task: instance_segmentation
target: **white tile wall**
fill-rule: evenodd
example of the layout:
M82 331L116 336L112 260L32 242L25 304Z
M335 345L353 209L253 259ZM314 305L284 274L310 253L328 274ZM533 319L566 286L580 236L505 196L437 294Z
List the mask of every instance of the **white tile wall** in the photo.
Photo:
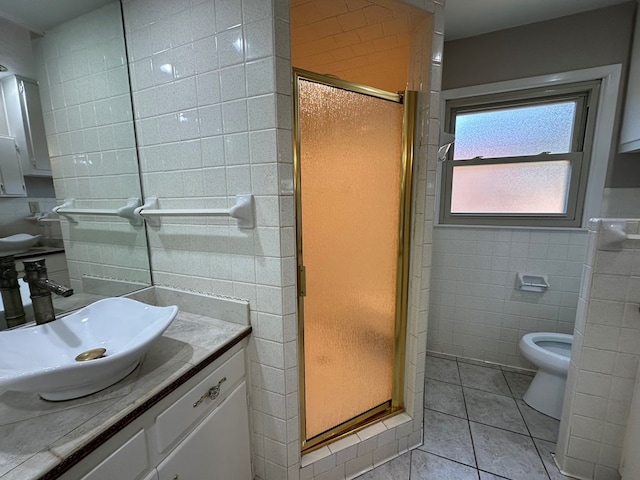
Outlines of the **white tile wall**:
M515 367L533 368L521 355L518 346L519 339L526 333L537 331L573 333L582 269L587 250L587 234L582 231L554 231L526 229L455 227L440 226L434 229L428 345L428 350L503 364ZM549 276L549 288L543 293L515 290L515 279L518 272Z
M128 197L140 197L136 152L120 8L116 2L54 28L33 43L55 189L60 204L66 198L76 198L78 207L95 208L116 208L124 205ZM61 224L72 287L81 293L83 276L104 277L148 284L150 280L143 227L132 228L128 221L107 217L95 219L84 217L81 223L73 224L63 220Z
M604 251L597 248L602 221L592 221L590 225L587 260L583 272L572 352L557 450L557 459L560 466L567 474L583 479L606 480L619 479L618 468L623 440L640 358L640 314L637 309L640 296L640 245L634 241L627 241L621 251ZM639 221L626 221L627 233L638 233Z
M252 456L255 473L259 479L342 478L361 472L421 442L423 373L424 369L431 236L422 233L430 228L434 190L426 185L435 183L436 137L424 138L418 150L412 276L407 346L410 355L406 371L406 399L408 420L371 431L371 437L321 458L301 468L299 426L295 244L292 153L292 104L288 0L207 0L195 2L155 2L151 0L128 0L124 1L127 38L132 54L134 108L141 150L141 173L145 195L158 196L163 207L226 207L236 193L254 193L256 201L257 228L239 231L234 222L217 219L172 219L148 235L155 284L249 299L254 330L250 347ZM432 61L430 30L415 40L414 83L430 93L421 97L421 117L435 120L438 114L439 75L430 74L439 66ZM412 4L442 16L444 8L430 0L413 0Z

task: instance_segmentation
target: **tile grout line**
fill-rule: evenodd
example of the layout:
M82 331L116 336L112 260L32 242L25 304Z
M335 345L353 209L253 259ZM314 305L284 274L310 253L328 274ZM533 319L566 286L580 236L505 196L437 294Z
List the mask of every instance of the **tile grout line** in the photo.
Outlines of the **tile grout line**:
M476 472L478 479L480 479L479 467L474 440L470 425L469 414L467 406L466 398L464 392L464 388L462 384L462 376L460 370L459 363L456 357L456 367L460 381L460 385L462 392L462 397L465 411L467 426L471 443L473 453Z
M528 373L502 369L502 366L483 365L478 362L465 362L454 356L445 358L434 355L433 357L456 362L456 369L459 379L459 383L454 383L449 379L425 377L425 380L430 380L450 385L455 385L462 390L462 400L466 417L464 418L454 414L440 411L425 406L424 410L433 412L462 420L466 420L468 429L470 436L472 449L476 466L475 468L447 457L425 451L425 452L458 464L474 469L479 479L482 471L492 475L496 474L479 468L475 442L470 426L471 422L469 415L466 394L465 390L473 390L511 398L515 405L521 420L525 427L526 433L519 432L482 422L474 421L474 423L516 434L522 435L530 439L542 464L545 478L551 480L552 474L544 460L541 447L538 446L535 441L539 437L534 437L529 424L525 418L521 405L517 401L514 389L517 385L512 385L507 378L506 373L512 373L518 375L525 375L529 377L534 377ZM476 365L482 367L500 371L502 373L501 378L506 384L509 393L505 395L488 390L484 390L480 388L469 387L465 387L462 381L461 363L468 365ZM540 441L548 441L543 438L539 438ZM410 469L410 478L412 473Z
M458 461L444 456L439 454L434 453L422 450L420 450L420 452L437 457L450 462L455 463L464 467L470 468L477 471L479 476L480 469ZM487 470L482 470L483 472L491 474L491 472L485 471ZM418 450L420 449L416 449L414 450ZM408 480L412 480L411 478ZM415 480L419 480L421 479L417 479Z
M506 383L508 388L511 393L511 397L521 418L535 449L542 464L544 470L549 480L550 480L550 476L543 458L535 442L529 426L517 402L513 391L505 374L504 370L501 369L502 376Z
M540 450L538 447L538 446L535 441L533 441L534 445L534 447L536 450L541 460L546 473L549 478L550 479L551 479L551 475L543 458Z
M469 423L473 423L484 426L490 427L494 429L503 431L531 438L532 440L535 439L552 443L554 442L537 437L534 437L530 434L521 433L507 428L494 425L475 420L470 420L467 418L462 417L430 408L424 407L425 412L426 410L461 420L465 420ZM525 424L526 427L526 421Z
M551 475L548 470L547 466L537 445L535 441L529 425L524 417L521 409L513 394L513 391L505 375L503 369L502 371L503 377L508 387L511 392L514 399L514 402L519 413L528 432L535 449L542 463L544 470L546 473L549 480L551 479Z

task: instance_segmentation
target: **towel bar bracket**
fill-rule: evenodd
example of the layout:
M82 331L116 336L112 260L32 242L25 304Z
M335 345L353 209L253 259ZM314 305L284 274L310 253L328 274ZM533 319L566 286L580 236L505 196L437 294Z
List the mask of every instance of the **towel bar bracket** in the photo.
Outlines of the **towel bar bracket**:
M75 224L79 222L73 216L83 215L104 216L116 216L127 219L132 226L141 226L143 223L141 219L135 217L134 213L135 209L139 207L141 203L139 198L129 198L124 206L116 209L102 209L80 208L76 208L76 202L74 198L66 198L62 204L52 209L53 212L66 218L69 222Z

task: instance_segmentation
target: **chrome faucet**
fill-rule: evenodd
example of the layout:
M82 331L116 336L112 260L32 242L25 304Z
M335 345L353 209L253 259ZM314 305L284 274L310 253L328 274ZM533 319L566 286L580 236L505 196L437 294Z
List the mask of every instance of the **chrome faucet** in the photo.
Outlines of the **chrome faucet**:
M18 280L18 274L15 267L15 261L13 256L4 256L0 258L0 291L2 300L4 307L4 313L8 329L15 326L26 323L25 311L22 302Z
M70 297L74 292L71 288L55 283L47 278L47 271L44 258L27 261L23 261L25 272L25 280L29 285L32 303L36 324L44 324L55 320L55 313L51 296L51 292L64 297Z

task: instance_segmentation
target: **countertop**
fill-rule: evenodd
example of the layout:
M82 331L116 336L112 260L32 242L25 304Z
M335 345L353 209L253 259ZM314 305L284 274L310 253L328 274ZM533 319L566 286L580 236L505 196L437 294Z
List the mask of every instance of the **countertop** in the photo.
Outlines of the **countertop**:
M109 388L82 398L60 402L44 401L36 394L0 390L0 479L5 480L21 480L54 478L72 464L75 457L82 457L105 441L115 430L123 427L191 377L194 372L203 368L251 333L250 326L179 311L176 318L162 336L154 343L141 364L127 377Z
M14 258L20 260L26 258L44 256L59 253L65 253L64 247L60 246L36 246L29 249L28 251L14 255Z

